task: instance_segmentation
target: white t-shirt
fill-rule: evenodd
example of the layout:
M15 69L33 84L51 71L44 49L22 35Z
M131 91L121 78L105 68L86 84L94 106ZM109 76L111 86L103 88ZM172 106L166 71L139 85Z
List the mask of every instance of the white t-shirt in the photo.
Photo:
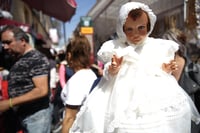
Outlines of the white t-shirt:
M82 104L84 100L87 96L88 95L93 83L94 83L94 80L97 79L97 78L94 72L90 69L83 69L78 71L77 71L68 81L64 87L61 93L61 97L64 105L82 105Z

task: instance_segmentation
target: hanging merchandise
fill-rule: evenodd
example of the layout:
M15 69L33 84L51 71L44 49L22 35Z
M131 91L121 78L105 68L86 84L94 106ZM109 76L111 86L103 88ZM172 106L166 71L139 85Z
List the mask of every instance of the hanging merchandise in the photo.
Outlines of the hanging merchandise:
M197 34L197 45L200 49L200 0L196 0L195 3L195 8L196 16L197 24L196 28Z

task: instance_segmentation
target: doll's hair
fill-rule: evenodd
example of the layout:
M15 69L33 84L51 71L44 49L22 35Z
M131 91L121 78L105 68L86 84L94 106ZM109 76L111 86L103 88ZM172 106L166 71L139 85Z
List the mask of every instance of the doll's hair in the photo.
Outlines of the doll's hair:
M140 9L135 9L130 11L128 15L130 17L135 21L137 18L142 17L140 16L144 13L147 15L148 19L147 28L147 32L149 32L151 28L150 25L150 20L148 14L143 10L139 8Z

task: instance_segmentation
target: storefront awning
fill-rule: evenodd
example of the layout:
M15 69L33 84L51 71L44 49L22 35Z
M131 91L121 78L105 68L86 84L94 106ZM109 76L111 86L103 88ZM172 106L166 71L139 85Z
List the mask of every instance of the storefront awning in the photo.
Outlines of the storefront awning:
M49 16L53 17L64 22L70 21L70 20L75 13L77 5L76 1L74 0L22 0L26 3L32 8L37 9L35 10L41 11L45 14Z
M13 25L17 26L21 28L26 32L29 32L30 30L30 26L27 24L21 23L17 21L5 18L0 18L0 28L2 26L9 25Z

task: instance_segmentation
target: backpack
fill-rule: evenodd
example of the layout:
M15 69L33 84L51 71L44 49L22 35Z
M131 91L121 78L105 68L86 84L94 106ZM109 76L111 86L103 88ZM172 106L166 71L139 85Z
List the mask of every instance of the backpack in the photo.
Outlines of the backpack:
M70 77L71 79L71 77L74 73L74 72L70 67L66 66L65 69L66 74L65 72L66 82Z
M190 64L189 65L189 69L191 69L193 70L189 72L189 75L192 79L194 81L199 85L200 85L200 64L196 63L192 63Z
M199 85L200 80L199 82L200 71L199 64L198 66L194 63L191 62L191 63L186 64L181 76L180 80L179 81L180 86L190 95L191 95L198 91L199 89L200 91L200 83Z
M100 81L101 79L101 77L97 77L97 78L93 83L91 89L90 87L90 92L89 92L90 94L97 85Z

